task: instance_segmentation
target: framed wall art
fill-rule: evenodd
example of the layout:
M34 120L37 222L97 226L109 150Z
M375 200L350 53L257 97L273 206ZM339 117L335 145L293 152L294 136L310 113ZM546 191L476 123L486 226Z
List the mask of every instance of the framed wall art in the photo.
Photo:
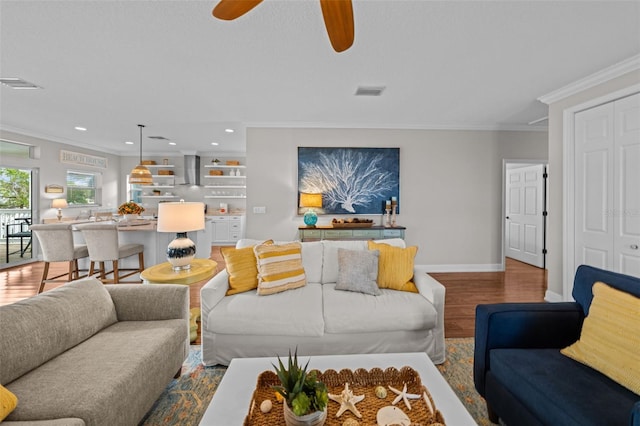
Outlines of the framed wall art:
M316 209L318 214L379 214L384 212L385 201L395 197L399 201L399 148L332 148L298 147L298 202L301 194L322 194L322 208ZM298 208L298 214L305 214L305 208Z

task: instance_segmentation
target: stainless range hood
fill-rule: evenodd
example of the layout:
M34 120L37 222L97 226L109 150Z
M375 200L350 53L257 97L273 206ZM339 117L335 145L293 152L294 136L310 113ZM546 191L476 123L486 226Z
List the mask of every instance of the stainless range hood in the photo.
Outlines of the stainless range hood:
M200 157L197 155L184 155L184 175L185 185L195 185L199 186L200 184L201 173L200 172Z

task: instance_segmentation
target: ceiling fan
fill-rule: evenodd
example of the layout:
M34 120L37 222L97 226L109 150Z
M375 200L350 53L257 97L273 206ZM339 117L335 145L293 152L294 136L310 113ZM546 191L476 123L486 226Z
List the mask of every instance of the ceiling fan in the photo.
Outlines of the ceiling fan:
M336 52L341 52L346 50L353 44L354 38L354 28L352 0L320 0L320 3L327 32L332 46ZM219 19L226 20L233 20L245 14L263 1L261 0L220 0L212 12L213 16Z

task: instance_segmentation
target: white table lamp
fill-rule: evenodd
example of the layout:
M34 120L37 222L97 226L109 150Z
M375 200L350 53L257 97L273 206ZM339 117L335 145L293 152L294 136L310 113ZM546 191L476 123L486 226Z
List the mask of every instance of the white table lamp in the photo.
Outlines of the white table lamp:
M178 236L168 245L167 252L167 259L172 265L175 271L190 269L190 262L195 257L196 251L195 243L187 237L187 232L192 231L201 230L205 228L204 203L200 202L185 202L182 200L179 202L167 202L158 204L158 213L157 232L176 232Z
M51 207L57 209L57 217L59 222L60 222L62 218L62 214L61 209L69 207L66 199L62 198L57 198L59 199L53 199L52 202Z

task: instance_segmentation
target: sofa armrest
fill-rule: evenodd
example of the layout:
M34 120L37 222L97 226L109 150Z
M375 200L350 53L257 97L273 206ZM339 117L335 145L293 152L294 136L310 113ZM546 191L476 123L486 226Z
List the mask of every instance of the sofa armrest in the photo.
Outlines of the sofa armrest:
M229 276L227 270L223 269L201 288L200 292L202 329L208 329L207 322L211 310L224 298L229 287Z
M490 369L489 360L489 354L492 349L501 348L563 348L578 340L584 317L581 306L574 302L564 302L562 303L509 303L478 305L476 309L475 329L474 364L474 383L479 393L484 397L485 374Z
M444 362L445 358L444 321L445 295L445 287L427 273L427 266L416 265L414 268L414 275L413 280L420 294L432 303L437 313L437 323L433 332L434 334L435 349L433 362L437 364Z
M184 285L170 284L150 284L146 285L134 284L118 284L116 285L105 285L114 303L119 321L138 321L180 319L189 320L189 287Z
M629 424L632 426L640 426L640 401L639 401L634 404L631 414Z

